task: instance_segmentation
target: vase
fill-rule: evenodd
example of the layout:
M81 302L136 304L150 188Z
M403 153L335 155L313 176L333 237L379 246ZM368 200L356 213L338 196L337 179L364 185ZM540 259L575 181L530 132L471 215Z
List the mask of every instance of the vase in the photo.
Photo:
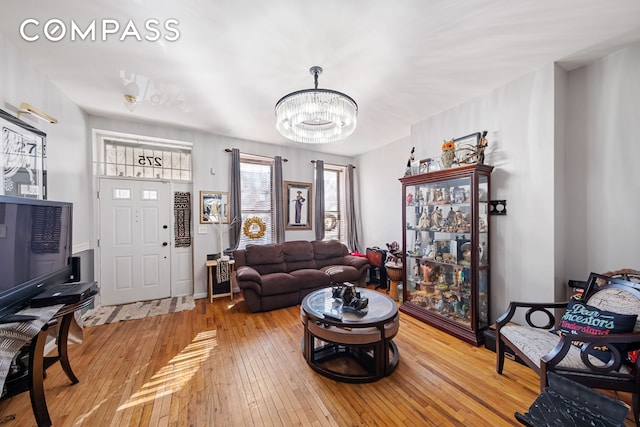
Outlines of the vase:
M455 162L455 152L452 150L444 150L442 151L441 160L442 166L445 168L451 168L451 167Z

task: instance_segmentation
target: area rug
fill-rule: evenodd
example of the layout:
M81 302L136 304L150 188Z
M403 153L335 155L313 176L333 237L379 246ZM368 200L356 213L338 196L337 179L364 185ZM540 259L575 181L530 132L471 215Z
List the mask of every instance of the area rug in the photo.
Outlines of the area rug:
M144 301L121 305L111 306L101 306L87 312L83 320L83 326L88 327L130 320L139 319L183 311L191 310L195 308L194 298L190 296L175 297L148 301Z

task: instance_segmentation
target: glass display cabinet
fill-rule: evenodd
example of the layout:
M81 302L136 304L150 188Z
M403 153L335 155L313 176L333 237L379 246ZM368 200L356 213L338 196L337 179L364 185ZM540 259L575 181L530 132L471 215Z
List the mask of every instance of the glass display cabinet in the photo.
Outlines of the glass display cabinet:
M489 209L490 177L493 167L486 165L472 165L401 177L403 197L403 252L404 278L402 311L477 346L483 341L483 331L488 327L489 305Z

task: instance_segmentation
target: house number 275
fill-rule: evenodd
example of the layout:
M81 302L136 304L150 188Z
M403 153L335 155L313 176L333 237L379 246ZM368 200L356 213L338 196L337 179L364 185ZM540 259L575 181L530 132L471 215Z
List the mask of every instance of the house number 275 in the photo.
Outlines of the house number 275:
M147 166L162 167L162 158L157 156L156 157L152 156L149 156L139 155L138 160L139 165L143 166Z

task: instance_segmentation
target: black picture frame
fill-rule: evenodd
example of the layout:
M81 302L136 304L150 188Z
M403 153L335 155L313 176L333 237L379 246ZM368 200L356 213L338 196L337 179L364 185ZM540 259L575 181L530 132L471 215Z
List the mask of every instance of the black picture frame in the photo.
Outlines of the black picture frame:
M0 172L3 188L0 194L10 196L37 199L47 199L46 182L47 177L46 168L46 134L36 128L3 110L0 110L0 156L4 167Z

